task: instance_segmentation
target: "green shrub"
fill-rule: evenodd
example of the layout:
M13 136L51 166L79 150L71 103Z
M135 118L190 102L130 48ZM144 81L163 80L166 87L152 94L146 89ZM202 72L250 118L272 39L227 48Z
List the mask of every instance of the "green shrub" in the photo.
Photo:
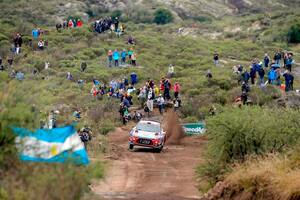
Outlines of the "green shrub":
M169 23L173 21L173 16L171 12L169 10L161 8L161 9L156 10L154 14L154 22L157 24L165 24Z
M209 175L212 180L216 180L222 173L221 169L225 169L228 163L232 163L234 161L244 161L249 155L261 155L270 152L280 152L296 144L300 136L300 122L297 120L300 116L299 111L284 109L269 109L252 106L254 107L232 108L227 108L223 110L223 112L207 120L207 135L209 139L207 154L208 158L207 163L200 168L201 174L205 176ZM213 162L221 167L214 166L220 170L215 170L211 173L206 166Z
M111 18L114 19L117 17L120 18L122 14L122 11L120 10L116 10L111 13Z
M293 25L289 30L287 36L289 44L290 43L300 43L300 24L296 24L298 25Z

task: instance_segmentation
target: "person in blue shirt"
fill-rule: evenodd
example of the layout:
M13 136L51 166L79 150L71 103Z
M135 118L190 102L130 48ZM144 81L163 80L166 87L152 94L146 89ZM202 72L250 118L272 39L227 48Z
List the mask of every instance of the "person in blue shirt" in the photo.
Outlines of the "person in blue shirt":
M268 80L269 84L275 84L275 80L277 79L277 75L275 70L276 69L272 68L271 69L268 73Z
M121 64L126 64L126 59L127 53L125 49L123 49L123 51L121 53Z
M288 57L286 61L286 69L291 72L292 68L292 66L294 63L294 61L292 57L292 53L290 53L289 52Z
M115 63L115 67L118 67L119 65L119 58L120 56L118 50L116 49L113 53L113 58Z
M38 39L39 35L39 33L38 28L37 30L36 28L32 30L32 35L34 39Z
M131 85L135 85L137 82L138 81L137 74L133 72L133 74L132 72L130 76L131 80Z
M244 73L242 73L241 77L242 75L242 79L247 85L250 78L250 75L246 69Z

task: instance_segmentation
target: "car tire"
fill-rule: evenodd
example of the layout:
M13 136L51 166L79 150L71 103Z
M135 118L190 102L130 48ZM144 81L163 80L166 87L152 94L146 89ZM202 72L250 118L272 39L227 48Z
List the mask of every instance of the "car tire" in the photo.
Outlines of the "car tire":
M155 149L156 154L157 153L161 153L162 149L163 151L163 145L162 147Z
M129 150L133 150L134 149L134 145L133 144L129 144Z

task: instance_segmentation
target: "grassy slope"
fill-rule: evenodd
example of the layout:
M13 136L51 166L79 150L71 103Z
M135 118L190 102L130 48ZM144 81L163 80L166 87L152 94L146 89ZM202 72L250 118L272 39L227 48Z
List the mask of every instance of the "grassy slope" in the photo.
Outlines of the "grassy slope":
M175 64L176 77L172 82L178 80L182 85L184 107L182 111L183 121L194 121L203 118L203 114L207 114L208 109L211 104L230 105L239 88L231 75L231 69L234 64L242 63L246 66L253 57L261 57L266 51L271 54L277 48L286 48L286 44L280 42L274 43L252 42L251 37L255 32L246 33L245 39L239 40L239 36L225 37L221 40L212 40L199 34L195 36L179 36L175 34L180 24L175 24L164 26L145 25L141 24L137 25L127 23L127 32L133 35L139 43L134 47L138 57L138 63L143 67L138 69L110 69L106 67L106 52L110 49L121 49L130 47L124 43L126 36L119 39L109 35L100 35L90 32L86 26L81 29L67 30L59 34L51 27L41 27L49 30L49 34L43 37L50 43L44 52L34 52L27 46L23 49L23 53L16 58L15 69L24 71L26 79L21 82L14 80L10 80L6 72L0 73L0 83L1 87L0 96L1 101L0 108L1 112L12 112L16 115L21 111L13 108L21 108L28 113L29 106L33 105L41 112L36 119L43 119L50 110L57 108L62 112L59 119L61 123L69 123L71 119L70 115L75 108L81 108L84 112L84 121L79 125L86 124L91 126L97 136L89 147L92 157L100 156L101 151L106 151L106 147L98 143L105 143L105 138L99 134L111 130L114 126L119 124L117 117L118 101L110 101L105 97L101 100L96 100L90 96L91 81L94 77L102 81L107 82L112 79L118 79L128 75L133 71L137 72L141 81L140 86L148 77L154 78L156 82L167 73L167 66L171 63ZM6 55L9 47L12 33L19 32L28 36L33 26L32 22L40 23L44 22L51 23L47 17L53 13L55 2L50 4L40 4L36 10L34 6L30 12L20 10L14 15L10 15L1 21L0 34L1 54ZM260 15L252 17L244 17L232 22L232 16L220 21L215 21L211 24L198 24L210 32L224 29L224 25L231 27L238 23L246 27L254 20L261 19ZM70 70L76 79L84 79L88 82L83 88L79 88L76 83L65 80L65 75ZM214 67L212 63L212 55L215 50L220 51L223 67L219 68ZM88 69L86 73L80 73L79 68L81 61L87 61ZM212 70L214 78L211 83L206 80L205 75L207 68ZM5 190L10 191L10 185L16 180L12 179L5 180ZM22 198L29 194L24 191L24 185L18 185ZM44 61L49 61L52 65L48 71L43 70ZM30 75L34 68L41 69L38 76ZM26 1L19 1L18 8L24 7ZM13 6L6 3L4 9L9 10ZM18 19L24 17L24 23L17 20L13 23L12 19ZM275 29L274 25L267 27L266 31ZM22 180L30 172L25 170L24 176L20 176ZM300 47L287 47L291 50L296 50ZM37 12L39 9L46 15ZM23 16L28 12L29 16ZM45 183L49 179L45 177ZM48 76L46 80L41 79Z

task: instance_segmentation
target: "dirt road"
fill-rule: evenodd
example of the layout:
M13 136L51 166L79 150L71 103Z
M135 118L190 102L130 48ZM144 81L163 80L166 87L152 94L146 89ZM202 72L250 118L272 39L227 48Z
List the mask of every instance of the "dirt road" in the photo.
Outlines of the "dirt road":
M94 194L104 199L116 200L120 199L131 200L139 199L148 200L181 200L198 199L200 195L196 187L195 172L195 168L201 161L201 148L206 141L199 137L186 137L182 140L180 145L166 145L162 153L155 153L151 150L147 149L137 148L132 152L128 151L128 134L129 128L119 128L114 132L109 134L109 140L111 147L111 152L109 156L110 164L109 168L103 181L92 185L91 188Z

